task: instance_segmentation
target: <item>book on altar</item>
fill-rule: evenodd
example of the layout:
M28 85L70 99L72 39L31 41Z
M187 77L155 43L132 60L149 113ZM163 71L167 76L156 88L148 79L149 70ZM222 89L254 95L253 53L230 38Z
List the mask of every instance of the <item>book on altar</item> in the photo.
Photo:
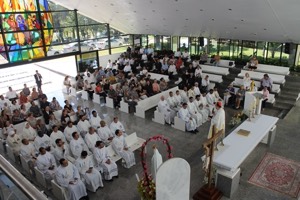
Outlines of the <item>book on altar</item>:
M242 129L238 130L237 134L244 136L248 136L250 133L250 131Z

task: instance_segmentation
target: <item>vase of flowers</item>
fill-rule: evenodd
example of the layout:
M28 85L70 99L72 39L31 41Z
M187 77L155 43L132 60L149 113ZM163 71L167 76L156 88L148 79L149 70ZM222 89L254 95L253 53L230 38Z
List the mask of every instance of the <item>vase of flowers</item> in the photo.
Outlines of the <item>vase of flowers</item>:
M138 192L140 193L141 197L141 199L146 200L152 200L156 199L156 190L155 183L151 176L148 176L148 182L145 177L141 179L138 183Z
M233 117L231 119L229 123L230 126L233 127L241 123L243 114L242 112L239 112L235 113Z

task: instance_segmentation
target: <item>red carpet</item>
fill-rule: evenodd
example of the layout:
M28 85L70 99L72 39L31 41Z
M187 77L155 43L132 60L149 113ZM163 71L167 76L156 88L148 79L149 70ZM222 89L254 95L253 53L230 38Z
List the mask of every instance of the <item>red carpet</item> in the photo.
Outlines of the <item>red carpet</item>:
M267 153L263 159L254 172L249 180L250 183L257 185L261 187L271 189L290 196L296 198L300 190L300 163L287 159L286 158L269 153Z

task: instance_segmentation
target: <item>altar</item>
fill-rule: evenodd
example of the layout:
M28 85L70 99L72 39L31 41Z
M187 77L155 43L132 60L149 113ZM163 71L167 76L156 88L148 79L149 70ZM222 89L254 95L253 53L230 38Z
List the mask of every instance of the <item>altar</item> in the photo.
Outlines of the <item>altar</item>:
M230 198L234 192L238 189L239 184L240 172L240 166L243 162L261 141L270 145L274 140L276 132L276 124L279 118L270 116L259 114L261 115L255 115L250 121L247 119L230 133L223 141L224 145L218 144L218 151L215 151L213 162L214 166L217 168L216 177L216 186L225 196ZM246 133L248 134L241 134Z

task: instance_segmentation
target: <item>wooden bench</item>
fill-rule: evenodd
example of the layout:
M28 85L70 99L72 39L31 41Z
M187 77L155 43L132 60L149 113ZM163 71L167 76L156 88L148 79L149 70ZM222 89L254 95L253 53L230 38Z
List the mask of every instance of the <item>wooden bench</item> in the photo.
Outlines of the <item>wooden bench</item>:
M204 65L200 65L202 69L203 72L215 74L222 75L228 75L229 73L229 69L227 68L222 68L214 66Z
M177 89L178 91L178 86L172 88L157 94L147 98L143 100L138 101L138 104L136 106L136 110L135 115L142 118L145 118L145 112L150 109L158 105L158 103L160 100L161 96L164 96L166 99L169 95L170 90L171 91L173 91L174 95Z
M202 79L204 79L207 74L209 77L210 82L219 83L223 82L222 76L221 75L211 74L206 73L202 73Z
M126 137L125 136L125 140L128 146L129 150L134 151L140 148L146 140L142 138L137 137L137 136L136 132L135 132L131 134Z
M245 75L245 73L248 73L249 74L251 79L260 81L264 76L265 73L253 71L242 70L240 74L238 74L238 78L239 77L243 78ZM286 83L285 82L285 77L284 75L272 74L268 74L271 79L272 79L273 83L282 84Z
M272 87L272 91L270 91L277 94L280 93L281 89L279 84L273 84ZM243 79L239 78L235 78L234 83L232 83L236 86L240 86L243 85ZM261 86L261 85L260 81L253 81L255 82L255 86L258 88L262 87Z
M254 70L256 71L266 73L274 74L285 75L289 75L290 73L290 71L288 67L285 67L272 65L258 64L257 67L258 68ZM248 69L248 68L247 64L245 67L244 65L244 69Z

